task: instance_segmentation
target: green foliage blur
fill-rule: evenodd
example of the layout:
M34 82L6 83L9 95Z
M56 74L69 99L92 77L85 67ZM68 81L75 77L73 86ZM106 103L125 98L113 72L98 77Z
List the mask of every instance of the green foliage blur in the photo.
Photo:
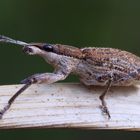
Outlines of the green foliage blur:
M36 42L59 43L71 45L78 47L84 47L88 46L120 48L134 53L140 56L140 50L139 52L140 44L140 0L72 0L0 0L0 34L16 39L28 42ZM38 73L44 72L48 71L49 72L53 71L52 67L45 62L42 58L35 56L28 56L22 53L22 50L20 46L18 46L7 44L0 44L0 84L12 84L19 83L23 79L33 74ZM79 131L72 130L72 132L67 133L63 129L62 131L56 130L52 130L44 132L40 131L43 137L51 138L47 136L52 134L53 138L70 139L82 139L86 138L88 139L101 138L100 133L95 131L91 132ZM26 137L26 131L15 131L17 130L11 132L7 131L4 135L0 132L0 138L14 139L18 139L24 135L25 135L24 140ZM73 76L64 81L78 81L78 79ZM30 140L33 134L34 136L34 130L30 133L32 134L28 133ZM101 134L106 135L105 137L110 138L108 132L107 134L101 131ZM120 131L117 138L121 138L123 135ZM131 135L127 135L125 132L125 137L131 137ZM40 132L35 131L36 135ZM39 137L34 137L32 138L36 139Z
M136 0L132 1L128 0L85 0L39 0L41 1L33 0L0 0L0 34L28 42L38 42L59 43L72 45L78 47L92 46L107 47L111 47L124 49L132 52L140 56L139 45L140 47L140 14L140 1ZM0 62L1 66L0 77L0 84L12 84L19 83L23 79L35 73L47 72L53 71L52 67L45 62L42 58L35 56L27 56L22 53L21 47L13 45L0 44ZM71 75L66 81L78 81L76 77Z

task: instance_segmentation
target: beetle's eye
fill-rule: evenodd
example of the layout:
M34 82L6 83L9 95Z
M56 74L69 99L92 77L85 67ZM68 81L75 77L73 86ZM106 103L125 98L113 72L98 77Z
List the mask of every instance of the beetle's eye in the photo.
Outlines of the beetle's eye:
M53 52L53 46L50 44L45 44L43 47L44 50L48 52Z

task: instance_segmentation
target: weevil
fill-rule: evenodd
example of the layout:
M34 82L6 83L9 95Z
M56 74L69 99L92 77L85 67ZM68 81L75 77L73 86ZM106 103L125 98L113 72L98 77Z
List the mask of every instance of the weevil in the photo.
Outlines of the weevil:
M137 56L129 52L118 49L110 48L91 47L79 48L67 45L58 44L38 43L27 43L9 38L1 35L0 38L0 42L12 43L22 46L23 52L29 55L38 55L44 58L46 62L50 64L54 67L54 73L49 73L35 74L21 81L24 86L15 93L9 100L7 104L0 112L1 119L4 114L10 107L14 101L17 97L19 95L31 85L37 83L39 84L44 82L50 84L58 81L63 80L71 73L79 76L81 82L86 86L91 85L96 85L105 87L104 91L99 97L101 101L101 106L102 112L110 118L109 110L105 101L105 96L108 92L111 86L127 86L134 85L140 81L140 57Z

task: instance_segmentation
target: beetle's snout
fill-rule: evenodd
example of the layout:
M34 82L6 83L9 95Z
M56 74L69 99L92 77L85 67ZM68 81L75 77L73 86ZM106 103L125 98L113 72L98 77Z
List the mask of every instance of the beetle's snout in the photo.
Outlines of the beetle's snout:
M24 47L23 48L23 52L29 55L37 55L42 54L42 52L40 48L34 45L28 45Z
M32 52L34 52L32 48L28 46L24 46L26 47L23 47L23 52L27 54L31 54L30 55L34 53Z

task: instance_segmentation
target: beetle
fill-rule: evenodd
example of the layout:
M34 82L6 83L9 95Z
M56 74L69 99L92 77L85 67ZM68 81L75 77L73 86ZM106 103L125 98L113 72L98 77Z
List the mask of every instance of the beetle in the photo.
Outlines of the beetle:
M0 38L0 42L11 43L23 46L23 52L29 55L38 55L44 58L46 62L50 64L54 67L54 73L49 73L35 74L21 81L24 86L13 95L9 100L7 104L0 112L1 119L4 114L10 107L16 98L20 94L31 85L37 83L39 84L44 82L48 84L51 84L58 81L63 80L71 73L79 76L81 82L85 85L93 85L104 86L106 87L104 91L100 96L101 104L101 108L103 113L107 114L108 118L111 117L105 101L105 96L108 92L111 86L127 86L134 85L140 81L140 58L137 56L129 52L118 49L110 48L91 47L79 48L67 45L58 44L40 43L26 43L21 41L15 40L5 36L1 35Z

